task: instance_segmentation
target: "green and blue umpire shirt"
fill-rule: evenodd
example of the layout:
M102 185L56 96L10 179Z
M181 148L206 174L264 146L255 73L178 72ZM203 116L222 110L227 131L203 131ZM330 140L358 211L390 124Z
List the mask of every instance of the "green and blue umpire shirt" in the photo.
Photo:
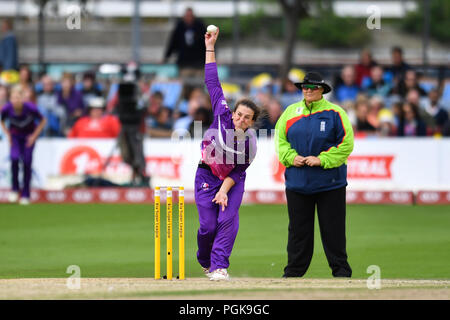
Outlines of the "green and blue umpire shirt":
M281 163L286 167L285 176L286 189L305 194L310 194L339 188L347 185L347 160L354 147L354 138L352 126L345 111L340 107L322 98L322 99L311 103L308 108L304 99L287 107L278 120L275 129L275 142L276 152ZM293 166L294 158L298 155L305 157L314 155L321 160L321 167L311 167L307 166L297 167Z

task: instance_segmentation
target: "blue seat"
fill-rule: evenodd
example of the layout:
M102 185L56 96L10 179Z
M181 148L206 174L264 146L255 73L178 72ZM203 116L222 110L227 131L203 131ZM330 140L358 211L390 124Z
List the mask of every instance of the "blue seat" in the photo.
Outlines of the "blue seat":
M370 77L366 76L362 79L361 84L361 88L364 89L368 88L372 83L372 81Z
M446 81L444 85L442 95L441 100L447 104L450 104L450 81Z
M433 89L437 88L438 86L438 80L435 78L426 77L419 79L419 86L428 93L429 92Z
M437 86L433 83L429 82L421 82L420 81L419 86L428 93L429 92Z
M118 90L119 84L117 83L112 83L110 86L109 91L107 95L107 102L111 101L111 99L113 99L116 94Z
M41 82L37 82L36 84L35 82L34 89L36 94L39 94L43 92L43 86ZM60 83L59 82L55 82L54 85L54 90L58 92L61 91L62 88Z
M82 91L83 89L83 83L81 82L79 82L75 84L75 89L79 91ZM103 90L103 86L99 83L97 82L94 84L96 89L101 91Z

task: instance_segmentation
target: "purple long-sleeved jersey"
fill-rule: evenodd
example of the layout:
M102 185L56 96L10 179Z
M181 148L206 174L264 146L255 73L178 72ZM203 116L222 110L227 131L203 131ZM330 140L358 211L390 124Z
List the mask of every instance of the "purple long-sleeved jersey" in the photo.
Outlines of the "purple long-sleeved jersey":
M9 131L11 135L15 136L24 137L30 135L35 130L36 126L36 120L41 120L43 117L35 105L29 102L23 102L23 108L20 114L17 114L11 102L9 102L1 109L1 120L3 121L8 120L9 124Z
M253 129L250 129L245 132L245 139L237 139L235 132L235 127L232 118L232 113L227 104L218 76L216 63L209 63L205 65L205 81L211 100L212 107L214 112L214 120L207 132L205 134L201 145L202 161L209 165L214 175L223 180L228 176L233 179L236 183L241 179L245 179L245 171L253 160L256 155L256 135Z

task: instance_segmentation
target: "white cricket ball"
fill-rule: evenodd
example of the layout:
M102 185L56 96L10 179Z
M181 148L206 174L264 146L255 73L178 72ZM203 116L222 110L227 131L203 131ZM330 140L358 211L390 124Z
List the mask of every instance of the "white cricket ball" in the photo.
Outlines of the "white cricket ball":
M207 28L207 32L211 34L212 33L216 33L218 28L214 25L209 25Z

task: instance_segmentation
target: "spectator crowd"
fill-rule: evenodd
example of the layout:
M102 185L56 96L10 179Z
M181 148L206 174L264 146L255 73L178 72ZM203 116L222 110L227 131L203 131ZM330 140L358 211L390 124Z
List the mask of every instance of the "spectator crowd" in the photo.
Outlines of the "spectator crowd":
M424 79L415 68L404 62L401 48L392 48L392 65L384 66L377 63L368 50L362 50L358 65L344 65L339 73L332 80L334 89L326 98L343 107L349 115L357 137L376 136L388 137L397 136L450 136L449 112L450 108L450 100L444 98L443 94L449 84L444 81L439 82L435 79ZM25 90L26 101L36 104L41 113L47 118L47 124L41 135L49 137L92 138L115 138L120 134L121 126L117 113L117 84L102 79L98 81L96 71L88 71L82 74L63 73L60 79L53 79L49 74L45 74L36 79L29 66L25 64L19 66L18 81ZM182 130L194 137L197 130L201 129L201 134L209 127L213 118L210 100L201 79L196 82L188 81L184 78L165 80L140 78L139 83L140 95L139 104L146 110L142 115L141 130L148 136L154 138L171 136L174 130ZM256 129L267 129L267 135L271 134L280 115L287 106L302 99L301 93L293 84L302 80L305 71L293 68L286 79L277 79L265 73L255 77L244 87L224 81L223 87L230 106L243 95L253 99L264 111ZM10 86L2 81L0 85L0 109L9 99ZM201 121L201 126L195 126L195 121Z

